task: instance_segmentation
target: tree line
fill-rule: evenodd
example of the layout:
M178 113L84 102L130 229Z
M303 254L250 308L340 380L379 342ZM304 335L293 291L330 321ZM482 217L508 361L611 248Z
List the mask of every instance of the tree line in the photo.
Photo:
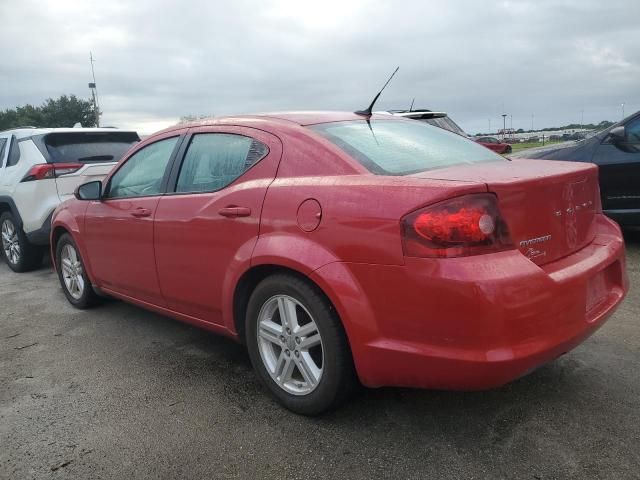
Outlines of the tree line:
M97 113L94 108L92 101L81 99L73 95L63 95L56 99L48 98L40 107L28 104L9 109L0 110L0 131L24 126L43 127L72 127L79 122L83 127L91 127L96 126Z

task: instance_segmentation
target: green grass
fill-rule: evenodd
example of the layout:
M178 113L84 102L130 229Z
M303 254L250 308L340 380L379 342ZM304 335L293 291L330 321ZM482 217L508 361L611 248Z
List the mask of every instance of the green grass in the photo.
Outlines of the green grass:
M520 143L512 144L512 151L513 153L517 152L531 148L541 147L543 146L542 142L528 142L524 143ZM545 141L544 146L557 143L563 143L560 141Z

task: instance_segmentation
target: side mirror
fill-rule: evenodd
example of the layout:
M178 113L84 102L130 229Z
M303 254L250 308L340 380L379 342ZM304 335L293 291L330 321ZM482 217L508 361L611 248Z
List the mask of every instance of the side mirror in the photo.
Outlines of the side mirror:
M102 193L102 181L92 181L81 185L76 189L74 193L75 197L79 200L100 200Z
M624 126L617 126L610 131L609 134L610 141L615 144L616 143L620 143L625 141L626 139L626 131Z

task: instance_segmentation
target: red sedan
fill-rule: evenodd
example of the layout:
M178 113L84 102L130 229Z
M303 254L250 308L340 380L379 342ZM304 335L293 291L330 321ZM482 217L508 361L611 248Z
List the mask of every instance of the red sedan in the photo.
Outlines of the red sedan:
M622 300L628 288L623 239L617 225L601 214L595 165L553 161L511 161L453 133L423 123L380 115L365 117L349 113L286 113L230 118L167 129L137 144L104 181L86 183L52 216L52 258L67 299L80 309L97 302L96 291L245 342L258 377L283 405L302 414L316 414L336 405L358 384L468 390L492 388L511 381L574 348L605 322Z
M493 137L482 137L474 139L476 142L484 146L489 149L501 154L507 154L512 152L512 148L510 144L501 142L497 139Z

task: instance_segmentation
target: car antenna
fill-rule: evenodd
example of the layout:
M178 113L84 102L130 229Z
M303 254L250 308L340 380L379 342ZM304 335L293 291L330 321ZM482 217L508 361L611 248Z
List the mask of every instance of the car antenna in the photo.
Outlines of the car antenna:
M415 100L415 96L412 100L409 110L409 112L412 112L413 111L413 107Z
M399 69L399 65L391 75L387 81L382 88L373 99L373 100L367 109L363 110L353 112L358 115L364 116L371 117L373 108L375 104L382 92L386 87Z

